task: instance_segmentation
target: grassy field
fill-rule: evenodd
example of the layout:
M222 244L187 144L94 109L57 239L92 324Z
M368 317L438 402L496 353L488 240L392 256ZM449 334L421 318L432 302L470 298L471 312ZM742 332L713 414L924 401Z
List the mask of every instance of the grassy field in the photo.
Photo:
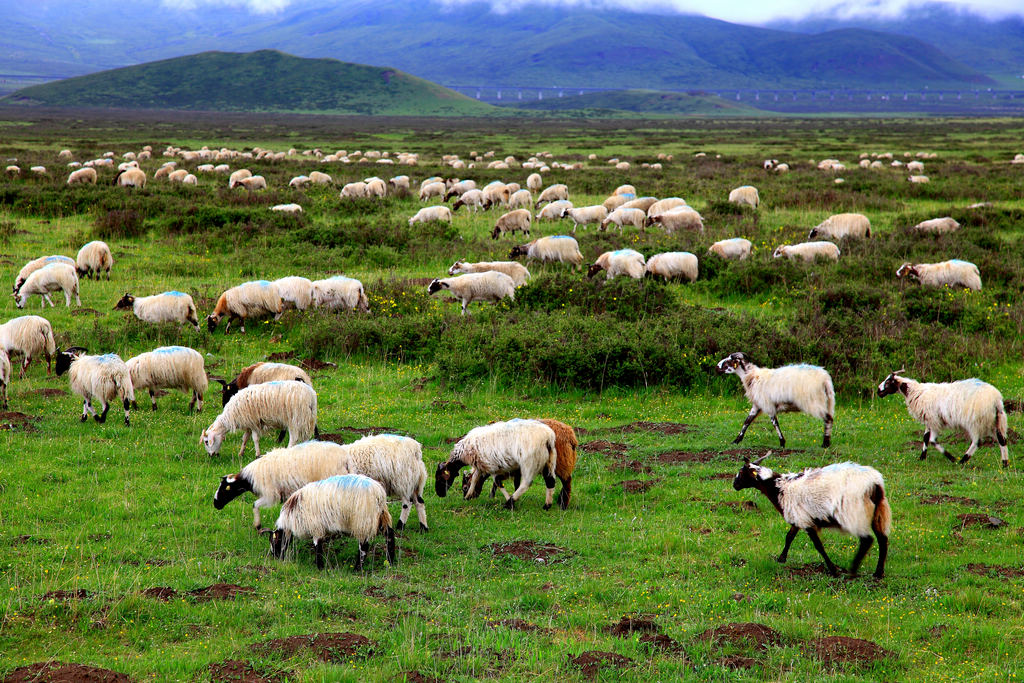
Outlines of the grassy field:
M984 446L966 468L917 456L921 431L898 398L874 399L874 386L903 362L912 376L936 381L978 375L1015 400L1024 394L1020 167L1009 165L1024 128L1019 121L721 122L506 125L422 121L200 116L193 122L129 116L118 126L87 113L72 121L48 114L4 128L3 157L51 168L47 178L0 179L0 255L5 283L32 257L53 253L73 254L90 238L108 240L116 257L112 280L82 280L82 307L46 309L59 343L128 357L161 344L184 344L204 352L209 373L226 377L270 355L335 363L311 373L320 401L319 429L345 441L384 430L420 440L429 473L470 427L515 416L555 417L576 426L583 442L570 509L544 512L539 480L512 513L493 500L425 494L430 533L401 532L397 567L385 566L380 539L367 572L354 572L355 541L334 541L326 572L317 572L310 547L298 543L287 562L275 561L251 527L250 495L217 512L210 503L220 476L240 469L237 434L211 459L198 438L218 413L221 395L211 389L202 415L188 415L182 393L161 396L159 411L133 411L132 425L79 423L80 401L36 363L11 388L0 467L0 676L49 659L103 667L140 680L793 680L1014 680L1024 674L1019 624L1022 605L1019 443L1011 439L1011 468L1000 469L995 446ZM530 265L534 280L509 304L473 307L465 320L454 303L426 296L426 278L442 276L455 258L503 259L514 240L487 236L497 214L457 215L453 225L406 226L416 198L341 202L335 189L288 190L288 178L319 168L337 183L401 171L367 164L324 168L306 156L275 164L246 163L272 186L254 197L227 192L225 177L205 175L195 189L155 181L134 196L108 186L114 172L104 170L98 187L67 188L55 153L67 146L82 160L152 144L157 156L143 165L152 176L164 145L420 151L425 163L405 170L413 179L450 174L436 164L440 154L490 150L522 159L546 149L563 162L599 155L583 171L551 171L545 182L567 182L576 205L601 202L619 183L632 182L641 194L684 197L705 216L706 234L577 233L587 261L609 248L632 246L647 254L684 248L701 256L702 276L694 285L586 280L582 271ZM795 542L787 566L775 563L787 527L765 498L729 485L742 457L770 451L774 468L785 471L847 460L873 465L884 474L895 521L886 579L829 578L805 535ZM338 274L361 278L371 299L369 316L290 312L277 322L251 324L245 336L143 324L111 307L126 290L141 296L173 288L191 293L205 316L220 290L248 279ZM754 422L740 451L730 445L748 408L736 379L713 373L716 360L740 348L765 365L808 360L829 368L840 396L832 448L820 450L821 423L800 414L780 418L789 450L780 451L769 421ZM770 260L775 244L798 241L828 214L849 209L869 215L875 237L866 244L845 244L839 264L799 267ZM923 291L893 277L900 261L957 258L978 262L986 286L981 293ZM902 169L846 170L842 186L807 161L834 156L853 168L861 152L938 152L926 165L930 185L910 186ZM723 265L703 256L709 242L736 234L756 242L751 263ZM955 215L965 228L940 239L915 237L905 227L940 215ZM653 161L659 151L675 155L663 170L608 171L604 158ZM763 204L757 213L723 203L732 186L758 185ZM823 535L831 558L846 567L857 543L845 536ZM463 170L462 177L524 181L527 170ZM290 200L304 205L299 218L271 215L268 206ZM790 162L794 172L778 177L760 169L766 156ZM851 650L836 649L834 637L865 639ZM534 234L558 234L572 225L537 225ZM943 442L959 455L966 444L952 433ZM20 314L8 298L4 320Z

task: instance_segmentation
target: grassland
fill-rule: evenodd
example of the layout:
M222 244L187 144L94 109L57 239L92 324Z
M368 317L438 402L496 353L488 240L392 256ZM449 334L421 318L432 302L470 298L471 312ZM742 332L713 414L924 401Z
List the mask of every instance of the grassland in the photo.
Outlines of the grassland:
M217 459L205 456L197 437L216 415L220 396L211 391L202 415L187 415L182 394L162 396L158 412L134 412L132 425L78 423L80 401L37 365L11 388L11 428L0 433L0 673L48 659L102 666L141 680L223 680L218 663L240 661L264 677L294 680L585 680L588 674L569 659L590 651L612 652L631 661L597 669L597 680L1012 680L1022 676L1019 443L1011 443L1011 468L999 469L995 447L984 447L964 469L939 457L917 460L918 428L897 398L874 399L872 389L894 363L930 380L977 375L999 386L1007 399L1021 398L1022 289L1020 168L1008 164L1022 136L1020 121L734 122L506 123L201 116L192 121L132 114L114 122L87 113L72 121L45 113L5 129L4 156L52 167L50 178L0 179L0 257L6 282L30 257L73 252L92 237L109 241L116 259L112 281L82 281L83 309L46 309L61 346L76 343L127 357L161 344L187 344L204 352L210 373L224 375L276 353L337 364L311 373L320 397L320 428L347 441L370 429L404 432L422 441L429 471L471 426L516 415L557 417L580 428L583 444L570 510L543 512L538 485L511 514L493 500L426 497L430 533L402 533L398 567L384 567L379 546L368 572L353 572L354 543L334 542L327 571L317 573L309 548L299 547L287 563L268 558L266 540L252 532L248 497L217 513L210 503L219 476L241 467L234 436ZM751 264L725 266L702 258L702 277L695 285L585 281L582 273L540 266L515 303L480 307L462 320L456 304L426 297L424 279L441 275L455 258L503 258L511 242L487 237L495 215L457 215L453 225L407 229L415 198L342 203L334 190L290 191L286 180L315 168L329 171L337 183L398 171L366 164L323 168L308 158L247 166L269 178L271 190L253 197L226 192L224 177L203 176L192 190L155 181L132 197L109 186L66 189L55 152L69 146L79 159L172 143L184 146L418 150L431 162L407 171L416 179L446 172L433 163L441 153L495 150L521 159L547 149L560 161L617 156L640 164L661 151L675 155L662 171L611 172L598 161L577 172L553 171L545 180L568 182L577 205L601 201L621 181L646 194L683 196L705 215L706 235L577 234L587 260L610 247L703 252L712 240L743 233L757 245ZM820 424L802 415L781 418L790 449L772 457L784 471L848 459L877 467L886 477L895 526L886 580L828 579L805 537L796 542L787 567L774 563L786 526L766 501L730 488L739 456L729 445L747 408L735 379L715 376L709 365L739 347L765 362L819 361L834 373L840 395L833 448L819 450ZM250 278L338 273L362 279L372 300L370 316L295 314L225 337L170 326L150 327L110 308L126 290L143 295L174 287L192 293L204 314L222 288ZM875 226L871 243L845 246L840 264L794 267L770 261L773 245L802 238L822 217L841 210L863 210ZM892 278L899 261L961 257L978 262L987 286L981 293L923 292ZM842 186L807 163L830 155L854 166L860 151L934 151L928 186L910 186L901 170L847 171ZM321 662L310 649L252 648L258 642L311 633L356 633L373 643L349 655L341 647ZM834 635L869 639L889 653L877 662L829 664L814 656L813 640ZM654 621L680 648L669 651L605 630L625 615ZM700 635L731 622L764 624L779 633L772 645L703 640ZM952 213L966 226L939 240L912 237L903 229L923 218ZM757 184L764 204L758 212L738 211L721 202L732 186ZM744 453L762 454L777 444L770 423L758 421L747 434ZM208 600L189 592L217 583L254 589L229 600ZM833 559L848 564L855 542L832 535L824 540ZM307 209L301 218L273 216L267 206L294 199ZM524 181L526 171L474 171L463 177ZM791 162L790 175L767 175L759 167L766 156ZM500 552L512 541L536 541L522 559ZM172 588L167 602L143 593L154 587ZM536 232L555 235L569 226L543 223ZM980 200L994 205L971 213L963 207ZM989 529L989 514L1006 523Z

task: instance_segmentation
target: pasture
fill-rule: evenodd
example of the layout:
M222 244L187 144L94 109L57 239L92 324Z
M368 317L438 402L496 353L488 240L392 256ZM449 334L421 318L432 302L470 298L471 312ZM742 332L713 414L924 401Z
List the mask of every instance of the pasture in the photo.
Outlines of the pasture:
M220 410L220 386L212 383L202 414L187 414L187 396L171 390L151 413L144 395L127 428L115 408L106 424L80 423L81 400L37 362L12 383L0 441L0 681L28 665L51 660L111 669L135 680L459 681L478 680L1013 680L1023 675L1020 438L1024 339L1024 165L1010 165L1024 132L1020 120L836 120L632 122L448 121L281 116L39 114L0 111L1 155L27 172L0 180L0 278L7 287L25 261L46 254L71 255L92 238L110 243L115 260L111 280L81 280L82 308L46 308L58 344L129 357L164 344L191 346L204 354L209 374L228 378L258 360L283 359L308 367L319 396L319 429L340 442L379 432L404 433L422 442L429 478L425 496L430 532L399 532L397 567L386 566L380 537L365 572L354 572L355 541L332 541L326 571L317 571L308 542L278 562L251 527L251 493L216 512L211 504L220 476L241 469L238 433L211 459L198 439ZM542 151L583 170L550 170L544 183L565 182L576 206L600 203L622 182L644 195L683 197L704 216L705 233L577 230L585 266L527 264L533 277L512 302L470 305L470 316L426 286L457 260L503 260L520 237L489 238L499 211L456 213L452 224L406 225L421 204L415 196L341 200L340 185L372 175L446 176L522 183L530 170L447 169L439 155L475 151L524 160ZM857 578L830 578L805 534L797 537L786 565L775 563L788 526L762 495L731 488L742 458L773 451L765 464L782 472L850 460L879 469L894 513L886 579L873 581L874 548ZM558 418L576 427L582 444L569 509L544 511L540 478L511 513L497 499L434 495L433 470L469 428L515 416ZM249 323L246 335L143 323L113 306L126 291L139 296L175 289L192 294L203 318L225 288L249 279L354 276L365 284L371 313L288 312L278 321ZM963 468L935 453L919 461L921 429L898 396L876 398L877 383L902 364L916 380L943 381L977 376L999 387L1010 406L1010 468L1003 469L990 442ZM715 373L715 362L738 349L764 367L805 361L826 367L836 383L837 407L832 447L821 450L821 423L803 414L781 415L786 450L763 415L738 447L731 444L749 407L737 378ZM264 192L229 191L223 175L200 174L196 188L151 179L167 146L301 151L283 161L230 160L267 178ZM684 249L698 255L701 273L694 284L585 277L586 267L605 250L629 247L646 254ZM863 212L873 224L870 241L844 243L838 264L773 261L775 245L799 242L828 214ZM68 187L58 150L69 147L78 161L138 150L152 144L148 187L134 193L110 185L116 171L103 169L97 186ZM983 291L928 290L894 277L901 262L971 260L982 271ZM301 149L419 151L420 165L320 164ZM861 152L936 152L924 162L930 184L911 185L903 168L857 169ZM705 254L711 242L736 235L755 243L750 261L726 263ZM964 227L941 237L912 234L909 225L949 214ZM848 566L857 541L823 533L824 546L840 567ZM724 201L732 187L758 186L761 208L743 210ZM334 186L291 190L287 180L316 169L332 174ZM572 230L566 221L534 223L533 237ZM23 312L5 297L3 320L40 310L35 296ZM810 161L832 157L847 165L838 175L818 170ZM788 175L765 172L765 157L790 163ZM951 432L940 440L959 457L967 443ZM302 215L272 214L270 205L302 204ZM660 153L674 155L660 170L639 168ZM606 165L613 156L633 163L627 172Z

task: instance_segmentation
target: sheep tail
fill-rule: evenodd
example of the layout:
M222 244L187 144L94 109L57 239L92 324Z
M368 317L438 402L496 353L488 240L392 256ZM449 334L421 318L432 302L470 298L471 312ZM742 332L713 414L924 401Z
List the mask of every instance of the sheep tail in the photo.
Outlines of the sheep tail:
M889 536L891 529L891 510L883 489L882 485L876 485L871 492L870 497L875 506L872 522L872 528L876 533L880 533Z

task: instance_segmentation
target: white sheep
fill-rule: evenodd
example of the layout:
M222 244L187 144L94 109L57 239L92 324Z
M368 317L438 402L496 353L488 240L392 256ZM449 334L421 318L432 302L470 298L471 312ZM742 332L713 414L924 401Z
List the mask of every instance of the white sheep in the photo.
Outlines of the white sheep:
M253 176L240 180L235 187L239 186L243 187L251 193L260 190L265 190L268 186L265 178L261 175L253 175Z
M451 184L444 197L444 201L449 201L450 199L460 197L468 191L478 189L475 181L471 179L465 179Z
M245 322L248 318L272 315L275 321L282 317L283 305L280 293L274 284L265 280L247 282L228 289L220 295L213 311L206 319L209 332L213 333L224 316L228 317L225 334L229 332L231 324L234 320L239 320L241 333L245 333Z
M143 353L130 359L126 362L135 392L148 388L153 412L157 409L155 389L178 389L190 395L189 410L202 411L203 397L208 387L208 382L202 354L188 347L175 346L157 348L150 352Z
M748 240L744 238L731 238L729 239L721 240L714 243L709 247L708 252L713 253L727 260L744 260L750 257L752 247L752 243Z
M614 190L613 195L636 195L636 188L631 184L624 184L619 186Z
M536 215L537 220L558 220L565 217L568 211L573 208L573 204L567 200L557 200L548 204L539 211Z
M778 368L761 368L749 361L743 353L736 352L718 362L717 367L719 372L738 375L743 385L745 394L753 406L733 444L740 444L749 426L761 412L765 412L769 417L778 435L781 448L786 445L776 416L782 412L802 412L824 421L823 449L830 446L835 406L835 393L830 375L821 367L804 364L783 366Z
M913 184L926 184L930 182L929 177L924 175L912 175L908 177L908 181Z
M242 181L253 176L251 171L247 169L238 169L230 174L229 179L229 189L233 189L237 186L241 184Z
M289 187L299 189L304 187L311 182L309 177L305 175L300 175L292 178L289 182Z
M189 174L188 170L184 169L178 169L169 173L167 177L170 182L175 182L182 183Z
M433 221L438 221L452 223L452 215L451 211L447 206L441 205L435 205L422 208L412 217L407 221L410 227L416 223L425 223Z
M5 350L0 349L0 390L2 390L2 408L7 411L8 405L8 389L11 379L12 368L8 354Z
M741 205L746 205L756 209L759 205L759 195L757 187L746 185L735 188L729 193L728 202Z
M453 212L464 206L475 213L480 209L484 208L484 196L482 191L478 189L471 189L462 194L455 202L452 207Z
M77 273L75 268L65 263L58 262L47 265L31 274L22 285L16 296L16 306L23 309L29 296L40 295L42 306L48 303L54 306L49 294L56 291L64 291L66 306L70 307L72 294L75 299L76 305L81 306L79 295L79 282Z
M599 225L608 217L608 210L602 205L592 205L594 206L576 207L567 210L566 215L574 222L573 231L575 233L577 227L581 225L595 224Z
M666 281L672 278L682 278L692 282L698 278L698 261L697 256L689 252L666 252L653 255L646 261L646 271L653 276L662 276Z
M565 235L556 235L536 239L526 244L513 247L508 258L515 258L519 256L542 261L570 263L575 266L580 266L584 260L580 251L578 242L572 237Z
M369 303L362 283L358 280L340 275L325 279L313 281L311 293L313 305L328 311L341 310L357 310L365 313L369 313Z
M958 230L961 226L955 219L948 217L935 218L923 221L913 226L912 230L925 233L944 234Z
M650 206L647 211L647 216L649 221L653 221L657 216L677 208L689 206L684 199L677 197L670 197L659 200Z
M311 308L313 284L308 278L297 276L289 276L272 281L278 290L281 297L283 309L295 309L301 311Z
M831 261L838 261L841 252L838 246L831 242L823 241L815 241L789 245L779 245L773 253L773 258L786 258L792 260L802 260L806 262L812 262L820 258Z
M462 302L462 315L466 315L468 304L477 301L492 302L496 303L507 297L514 302L516 285L512 277L504 273L492 270L478 273L472 273L444 279L434 279L428 286L428 293L432 295L440 291L446 291Z
M455 262L448 270L449 275L476 273L491 271L501 272L511 277L517 288L523 286L531 276L528 269L520 263L512 261L490 262L482 262L472 263L461 260Z
M182 180L182 184L194 186L198 185L198 180L197 176L189 172Z
M61 255L51 255L49 256L40 257L29 262L19 271L12 289L13 293L17 294L28 277L34 272L48 265L55 263L63 263L74 267L77 265L75 260L69 257Z
M348 183L342 187L339 197L343 198L364 198L368 196L367 191L367 184L362 181L358 181L354 182Z
M831 240L838 241L844 239L862 239L871 237L871 231L870 220L862 214L854 213L844 213L830 216L810 231L808 239Z
M400 175L390 178L389 183L392 188L392 193L404 196L410 192L410 178L406 175Z
M366 196L371 197L382 198L386 196L387 186L385 182L380 178L376 177L365 179L366 185Z
M19 378L24 378L26 370L32 359L40 354L45 357L47 364L47 375L51 373L51 359L56 350L53 334L52 327L48 320L39 316L30 315L13 318L0 326L0 346L7 355L20 354L24 357L19 374Z
M552 202L559 200L569 200L569 194L568 187L564 184L553 184L543 190L535 203L535 208L539 208L542 204Z
M623 225L631 225L640 229L644 230L647 220L647 216L645 212L639 209L629 209L620 207L608 214L606 218L600 223L600 228L603 232L609 225L614 224L618 226L621 233Z
M619 275L625 275L639 280L644 277L646 264L643 254L631 249L619 249L621 250L603 252L588 269L587 277L592 277L602 270L606 271L606 280L610 280Z
M70 173L67 179L67 185L86 184L91 184L95 185L97 182L97 171L93 168L79 168Z
M311 378L302 368L294 365L276 362L260 362L243 368L230 383L220 378L211 378L223 385L222 398L222 407L226 406L230 399L242 389L248 386L265 383L272 381L283 381L294 380L312 386Z
M607 211L611 212L632 200L627 195L612 195L605 200L602 204Z
M512 193L510 186L499 181L496 181L484 187L482 191L482 201L484 209L500 206L507 206L510 201Z
M695 230L703 232L704 228L702 216L695 210L688 206L682 206L659 213L652 218L647 218L647 223L660 226L669 234L686 230Z
M191 296L180 291L172 290L163 293L146 297L135 297L127 292L115 305L115 310L124 310L131 309L136 317L140 320L151 323L180 322L192 325L198 333L200 329L197 314L197 309Z
M77 254L76 261L77 272L79 277L90 277L95 276L97 280L101 272L106 271L107 279L110 280L110 272L113 262L113 258L109 247L104 241L91 241L84 245Z
M468 500L479 496L484 480L489 476L499 477L519 472L521 482L511 496L501 489L506 499L506 508L511 510L538 474L542 474L546 487L545 510L550 509L554 495L557 456L555 432L547 425L537 420L514 419L506 422L497 422L472 429L466 436L456 443L448 460L438 464L435 474L435 491L440 498L445 496L462 467L469 466L474 469L463 498Z
M436 181L422 185L419 194L420 201L426 201L433 197L438 197L443 198L446 191L445 183L441 181Z
M131 168L120 172L115 177L113 181L114 185L128 188L139 189L144 189L146 185L147 179L145 172L137 168Z
M858 538L859 544L848 574L855 575L873 542L872 535L878 540L879 556L874 575L878 579L883 578L888 548L888 537L891 532L891 511L885 494L883 476L873 468L849 462L830 465L820 468L809 468L800 472L779 474L759 464L767 455L751 463L748 458L732 482L734 490L756 488L768 498L790 526L778 563L786 562L791 544L801 529L805 530L832 576L838 576L838 570L826 553L818 533L820 528L832 528Z
M530 209L533 203L532 196L529 190L525 189L520 189L512 193L508 201L508 207L511 209L521 208L526 209Z
M305 485L285 501L270 538L271 552L277 558L282 560L293 537L312 539L318 568L322 570L325 565L325 549L328 539L343 534L352 536L357 540L359 549L356 570L362 570L369 550L369 543L379 532L386 536L386 559L391 566L396 564L394 532L383 486L370 478L354 474L347 474L328 478Z
M369 477L382 485L388 497L397 499L401 502L402 508L396 528L400 530L404 529L412 508L416 508L421 531L428 531L423 495L427 474L423 460L421 443L411 438L390 433L364 437L342 447L343 472L354 473Z
M543 185L543 180L541 175L535 172L530 174L527 178L526 183L527 187L530 192L539 192Z
M201 443L210 455L218 454L224 435L241 430L243 434L239 456L243 455L247 439L251 436L254 444L256 456L260 457L259 434L269 429L288 430L289 446L308 440L316 433L317 409L317 394L309 385L298 381L274 381L247 386L230 399L220 415L215 420L201 435Z
M314 171L309 174L308 178L310 183L315 184L329 185L333 183L332 177L328 174L318 171Z
M117 354L86 355L87 351L84 347L70 347L56 354L55 369L58 376L68 372L71 389L83 398L83 413L80 420L85 423L90 413L99 424L105 422L110 403L120 397L124 410L124 421L126 426L130 426L129 415L131 403L135 400L133 387L128 367ZM91 405L92 399L99 399L103 411L99 414Z
M649 197L640 197L629 200L617 208L638 208L646 213L650 207L659 201L656 197Z
M899 392L903 394L909 414L926 428L922 443L921 460L926 458L928 444L932 445L952 462L957 460L936 441L940 431L948 429L963 429L972 441L959 463L965 464L976 451L981 440L988 436L995 436L1000 450L1002 465L1007 468L1009 461L1007 443L1007 417L1001 392L993 386L976 378L944 383L925 383L904 377L902 369L889 374L878 387L878 396L883 397Z
M930 264L925 263L919 264L903 263L896 272L898 278L909 276L915 279L925 286L936 287L960 287L975 291L980 291L982 287L979 269L974 263L958 260L951 260L943 262Z
M294 214L303 212L301 205L294 203L289 203L285 204L278 204L271 207L271 211Z

